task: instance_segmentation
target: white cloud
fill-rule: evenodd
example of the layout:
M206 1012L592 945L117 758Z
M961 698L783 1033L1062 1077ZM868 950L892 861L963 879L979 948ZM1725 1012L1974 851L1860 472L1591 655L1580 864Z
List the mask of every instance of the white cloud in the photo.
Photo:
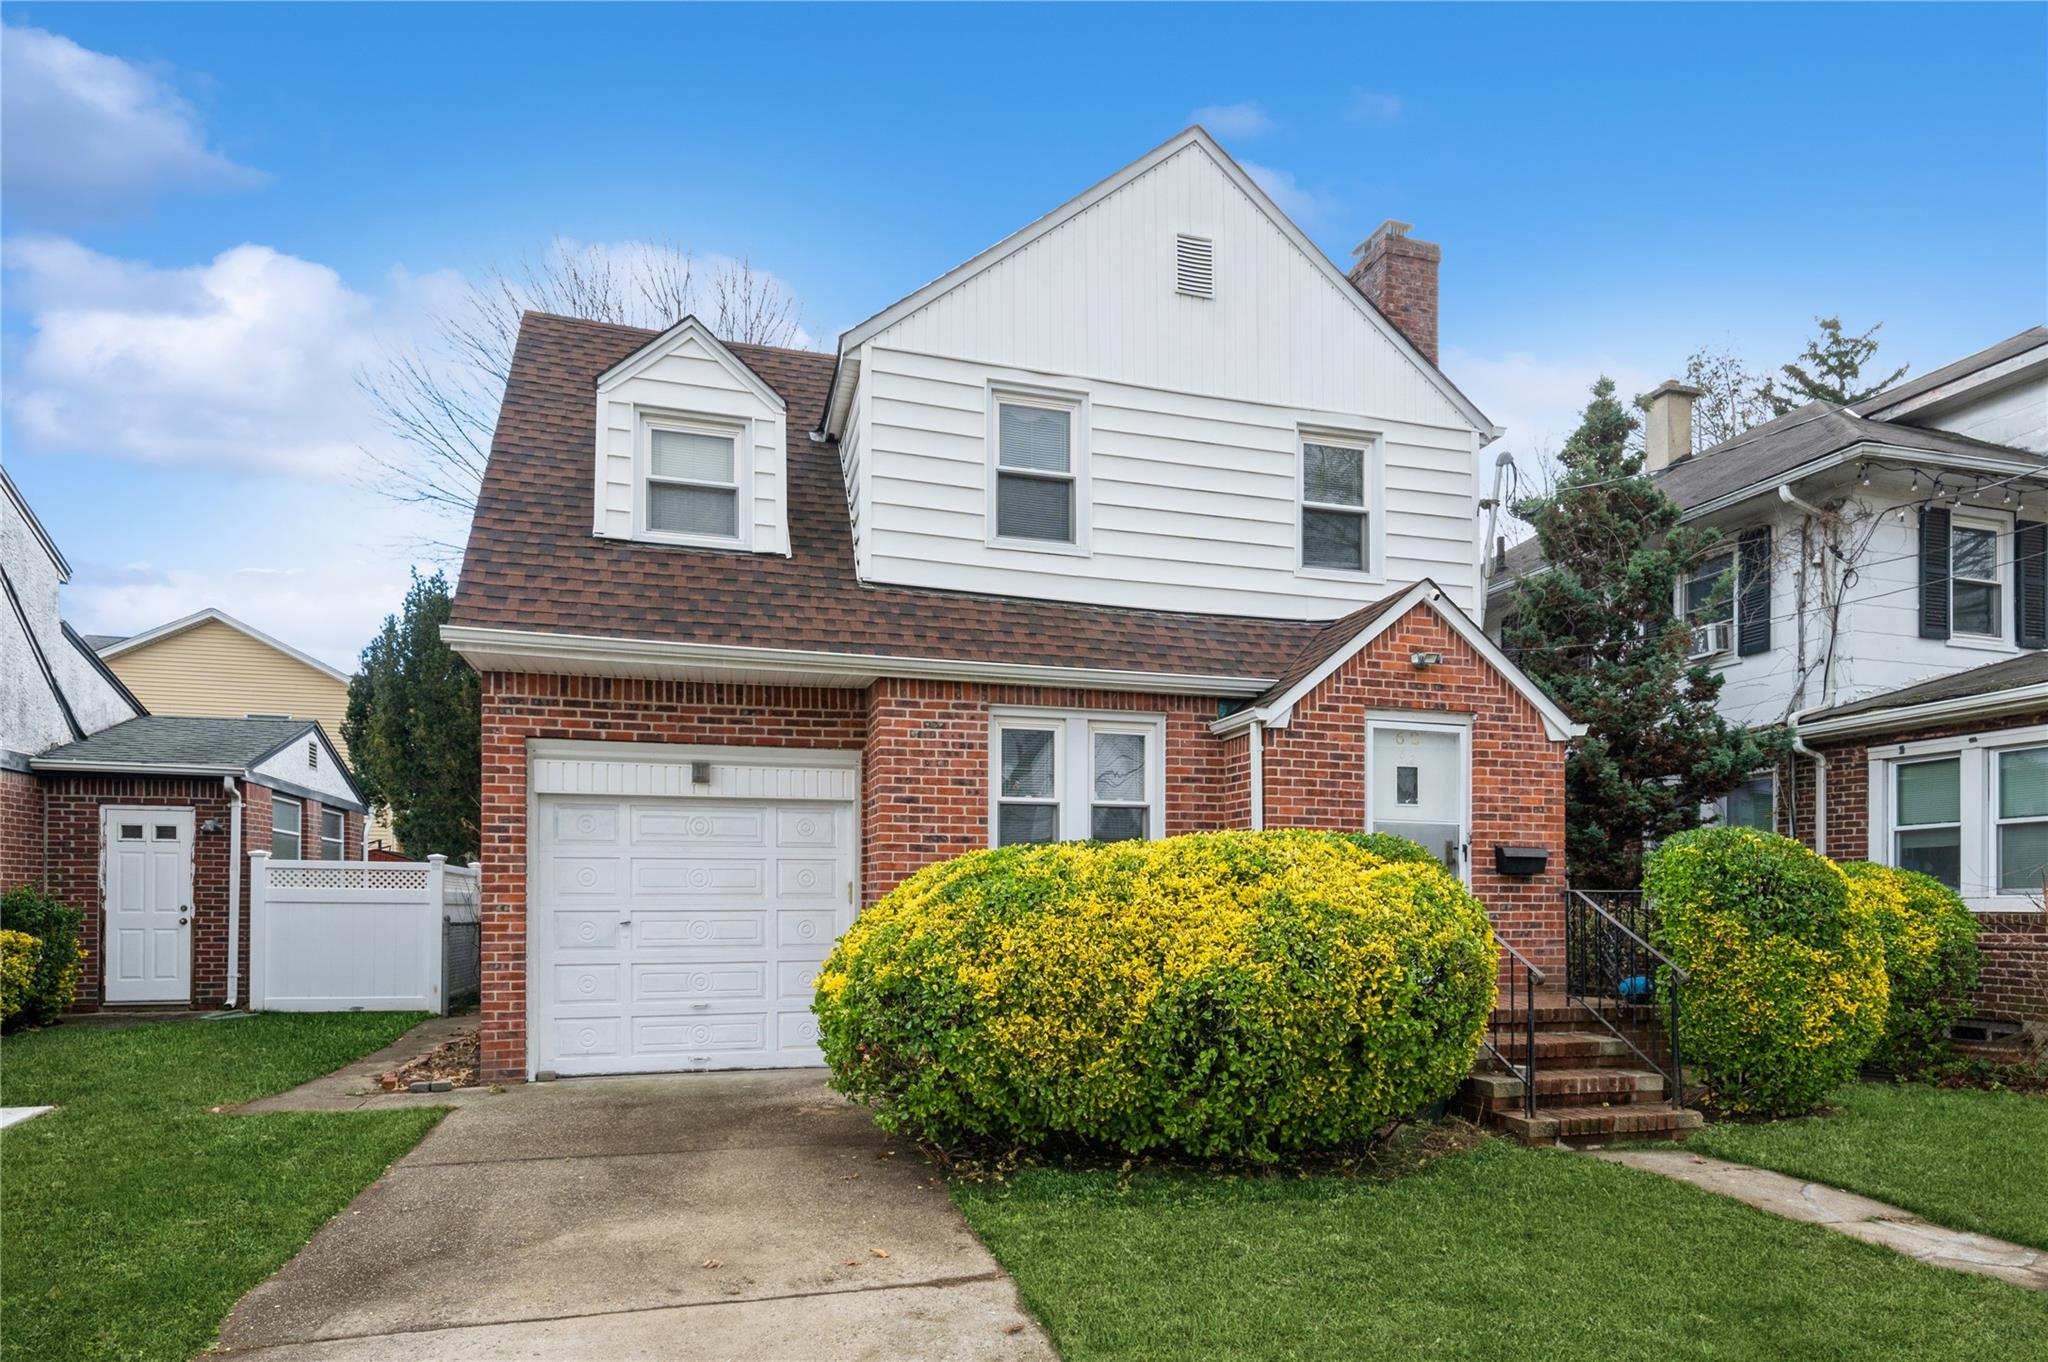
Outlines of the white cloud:
M238 245L200 266L166 269L110 257L58 237L29 237L8 241L5 257L14 303L28 311L32 330L9 388L9 413L29 445L41 451L107 454L154 462L297 472L325 478L347 478L359 465L359 445L376 435L374 419L356 389L356 373L379 353L377 327L403 314L403 296L377 303L347 287L333 269L258 245ZM402 293L416 284L398 275L393 286Z
M65 590L64 613L75 628L88 633L132 634L213 607L343 670L350 671L386 615L398 611L409 582L406 565L387 556L379 559L328 559L315 556L309 566L291 569L162 567L147 563L106 566L84 563Z
M1345 106L1344 116L1348 121L1376 126L1388 126L1400 120L1404 108L1402 98L1395 94L1356 89L1351 94Z
M1301 186L1291 172L1240 159L1239 163L1246 172L1289 218L1305 229L1312 229L1321 223L1330 205L1325 196Z
M1542 358L1524 351L1491 356L1450 348L1443 354L1443 369L1506 434L1500 445L1514 453L1526 488L1532 487L1577 425L1594 381L1603 374L1616 381L1618 396L1625 402L1660 381L1635 365L1608 358Z
M1230 104L1205 106L1194 112L1190 121L1200 124L1218 139L1251 140L1270 132L1276 124L1260 104L1249 100Z
M87 49L67 38L37 28L8 25L0 49L0 191L14 220L53 223L109 218L135 210L166 189L231 189L260 182L262 176L207 147L194 109L159 77L119 58Z

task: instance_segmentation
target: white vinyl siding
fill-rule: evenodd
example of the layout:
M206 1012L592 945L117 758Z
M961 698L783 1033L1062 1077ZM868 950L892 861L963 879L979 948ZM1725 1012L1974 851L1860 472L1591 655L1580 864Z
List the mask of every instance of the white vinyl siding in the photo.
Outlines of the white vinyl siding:
M272 826L271 853L274 859L300 859L303 853L302 825L303 821L303 804L298 800L273 792L271 798Z
M1039 711L1000 711L992 716L990 732L990 843L995 846L1084 839L1111 841L1158 838L1164 834L1164 722L1157 717Z

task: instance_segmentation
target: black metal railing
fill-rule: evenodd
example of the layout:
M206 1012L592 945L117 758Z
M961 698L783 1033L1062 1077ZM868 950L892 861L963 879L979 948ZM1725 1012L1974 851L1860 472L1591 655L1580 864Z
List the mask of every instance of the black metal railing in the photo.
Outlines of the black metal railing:
M1537 1110L1536 1091L1537 1062L1536 1043L1536 987L1546 981L1546 974L1506 941L1497 941L1499 948L1507 957L1504 994L1496 999L1495 1007L1489 1017L1489 1027L1484 1047L1496 1064L1522 1081L1524 1113L1533 1119ZM1522 1061L1519 1065L1507 1057L1508 1035L1517 1029L1522 1031Z
M1640 891L1588 891L1567 887L1565 894L1565 996L1579 1005L1666 1079L1666 1092L1677 1106L1685 1102L1684 1072L1680 1041L1681 996L1689 975L1652 944L1655 908Z

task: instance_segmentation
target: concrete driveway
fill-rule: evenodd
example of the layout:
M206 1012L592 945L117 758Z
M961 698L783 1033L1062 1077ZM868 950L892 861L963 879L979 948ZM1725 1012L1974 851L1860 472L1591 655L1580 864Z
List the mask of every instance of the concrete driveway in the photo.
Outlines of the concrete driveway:
M449 1362L507 1358L721 1362L725 1359L1055 1359L1053 1348L1018 1302L1013 1284L966 1226L915 1147L882 1135L864 1112L828 1091L822 1071L568 1080L473 1097L329 1224L277 1275L242 1298L221 1331L224 1352L274 1362L362 1362L367 1359Z

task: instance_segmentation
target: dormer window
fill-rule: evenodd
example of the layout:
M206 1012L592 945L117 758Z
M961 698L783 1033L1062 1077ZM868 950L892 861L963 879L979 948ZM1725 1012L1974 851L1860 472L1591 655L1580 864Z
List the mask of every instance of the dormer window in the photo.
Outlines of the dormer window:
M741 503L744 443L740 427L677 419L646 418L645 529L649 537L696 543L737 545L742 542L744 522Z

